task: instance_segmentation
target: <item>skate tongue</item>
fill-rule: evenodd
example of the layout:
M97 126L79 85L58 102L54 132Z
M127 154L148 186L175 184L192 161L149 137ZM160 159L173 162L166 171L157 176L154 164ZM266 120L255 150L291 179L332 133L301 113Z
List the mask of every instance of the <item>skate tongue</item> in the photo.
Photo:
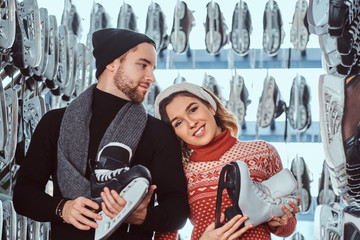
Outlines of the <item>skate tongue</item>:
M94 172L97 180L101 182L107 181L115 177L120 174L124 171L128 171L130 169L127 167L123 168L121 168L113 170L105 169L96 169Z

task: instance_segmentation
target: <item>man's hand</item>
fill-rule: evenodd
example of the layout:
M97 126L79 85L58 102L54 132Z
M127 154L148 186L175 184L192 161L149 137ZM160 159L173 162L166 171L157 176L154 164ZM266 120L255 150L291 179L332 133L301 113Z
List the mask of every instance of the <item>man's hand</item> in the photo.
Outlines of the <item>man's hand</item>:
M92 219L101 220L103 217L89 209L98 209L99 205L95 202L91 200L84 197L79 197L74 200L67 200L63 208L62 214L64 221L72 225L81 230L88 230L91 228L97 228L98 224L94 221L90 220Z
M102 205L102 209L105 214L112 219L125 207L126 203L126 202L119 194L119 193L114 190L109 190L106 186L103 193L102 191L101 196L103 200ZM140 204L136 210L127 218L125 222L132 224L141 224L144 222L147 212L147 207L151 199L153 193L156 188L156 186L155 185L151 185L147 194L143 201Z

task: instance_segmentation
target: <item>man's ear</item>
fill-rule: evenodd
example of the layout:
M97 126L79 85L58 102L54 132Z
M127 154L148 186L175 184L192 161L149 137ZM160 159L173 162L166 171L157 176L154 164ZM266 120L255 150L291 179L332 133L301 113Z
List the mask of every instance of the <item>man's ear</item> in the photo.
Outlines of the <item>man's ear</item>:
M116 59L115 59L110 63L106 66L106 70L107 69L112 72L115 71L115 70L119 64L119 61L117 57Z

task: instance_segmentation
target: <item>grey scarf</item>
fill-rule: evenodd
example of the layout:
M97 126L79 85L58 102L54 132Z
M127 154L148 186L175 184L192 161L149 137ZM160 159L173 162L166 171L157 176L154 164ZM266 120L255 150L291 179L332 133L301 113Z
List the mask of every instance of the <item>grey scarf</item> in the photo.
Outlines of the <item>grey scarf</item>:
M92 107L93 91L96 84L94 84L71 102L65 111L61 124L58 142L57 159L57 177L60 189L64 198L74 199L80 196L90 198L90 182L85 176L88 160L89 132L89 126L92 115ZM143 105L129 102L122 107L106 130L98 148L98 152L106 145L111 142L119 142L129 146L134 154L147 122L147 114Z

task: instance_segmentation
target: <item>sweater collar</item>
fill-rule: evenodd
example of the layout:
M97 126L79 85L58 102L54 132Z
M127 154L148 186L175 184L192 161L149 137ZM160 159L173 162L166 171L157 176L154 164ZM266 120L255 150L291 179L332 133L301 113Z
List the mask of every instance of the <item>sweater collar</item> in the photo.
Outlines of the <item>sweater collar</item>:
M191 161L197 162L210 161L217 160L227 151L234 145L237 139L231 135L229 130L224 130L224 131L214 138L211 142L204 146L200 146L188 145L188 146L193 152L191 156Z

